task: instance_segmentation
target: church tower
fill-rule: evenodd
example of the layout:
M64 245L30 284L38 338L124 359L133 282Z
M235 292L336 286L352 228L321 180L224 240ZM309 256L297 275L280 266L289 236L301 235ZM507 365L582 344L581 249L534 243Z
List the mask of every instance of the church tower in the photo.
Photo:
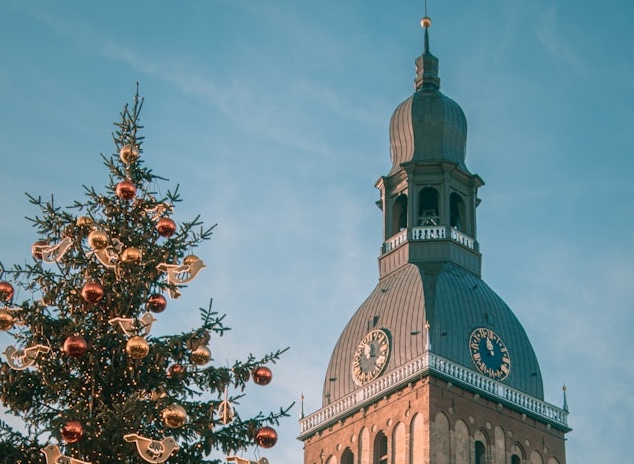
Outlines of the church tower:
M481 256L477 239L476 210L479 203L478 188L485 184L479 176L470 172L465 163L467 123L460 105L441 93L437 58L431 54L429 44L430 18L424 17L424 53L416 59L415 92L395 109L389 127L392 169L377 181L383 220L383 243L379 260L379 282L345 327L332 353L325 377L321 409L300 419L300 440L304 441L305 464L565 464L565 433L569 431L566 404L562 409L544 401L542 377L536 356L524 329L507 304L481 279Z

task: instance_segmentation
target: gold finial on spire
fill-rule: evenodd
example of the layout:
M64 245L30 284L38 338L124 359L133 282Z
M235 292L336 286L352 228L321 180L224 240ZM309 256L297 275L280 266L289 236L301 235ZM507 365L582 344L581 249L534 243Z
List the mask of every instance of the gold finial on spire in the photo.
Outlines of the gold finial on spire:
M431 25L431 20L428 15L427 10L427 0L425 0L424 5L424 16L421 20L421 26L425 29L429 28Z

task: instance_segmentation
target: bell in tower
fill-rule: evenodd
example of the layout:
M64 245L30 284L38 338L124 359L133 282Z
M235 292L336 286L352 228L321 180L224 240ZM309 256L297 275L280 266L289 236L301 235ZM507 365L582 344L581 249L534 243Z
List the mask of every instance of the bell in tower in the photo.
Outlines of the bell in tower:
M300 438L305 444L305 464L465 464L498 463L565 464L564 435L568 432L567 411L544 401L542 378L537 358L526 332L510 308L481 278L481 256L477 240L476 209L479 203L478 188L485 184L480 177L470 172L465 164L467 127L465 114L457 103L440 92L439 61L430 51L429 38L430 18L423 18L424 53L416 59L415 92L395 109L389 126L391 170L377 181L382 214L383 242L379 258L379 279L377 285L348 322L334 348L325 376L321 409L300 419Z

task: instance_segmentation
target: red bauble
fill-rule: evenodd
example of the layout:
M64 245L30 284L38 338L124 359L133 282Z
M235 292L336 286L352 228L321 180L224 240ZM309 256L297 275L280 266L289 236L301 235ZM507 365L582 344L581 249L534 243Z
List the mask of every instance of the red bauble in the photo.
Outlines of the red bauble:
M148 299L146 304L146 308L150 311L155 313L159 313L163 312L166 308L167 304L167 300L163 295L159 294L152 294Z
M264 366L259 366L253 370L252 374L254 382L258 385L264 386L270 383L272 379L272 372L268 367Z
M42 247L47 245L47 242L42 240L37 240L32 246L32 255L35 259L40 260L43 258Z
M125 200L130 200L135 197L137 188L130 180L125 180L118 183L116 187L116 191L115 192L118 197Z
M172 364L168 369L167 375L169 379L170 378L171 378L179 380L183 378L185 374L185 368L183 365L179 364Z
M104 289L99 283L95 282L87 282L83 287L81 293L84 300L88 302L93 304L99 302L103 298L104 294Z
M273 447L276 443L278 438L277 433L273 428L266 426L261 428L256 432L255 436L255 440L258 445L264 448L269 448Z
M156 225L156 228L159 234L163 237L169 237L176 232L176 222L169 218L165 217L159 220Z
M61 431L61 435L63 439L66 443L72 444L77 442L83 437L84 431L82 424L78 421L69 421L62 426Z
M14 295L14 288L9 282L3 281L1 282L0 283L0 301L9 302L7 301L13 300L12 299Z
M63 351L69 356L75 358L80 358L86 353L88 349L88 345L85 339L81 336L77 335L73 335L68 337L65 341L63 347Z

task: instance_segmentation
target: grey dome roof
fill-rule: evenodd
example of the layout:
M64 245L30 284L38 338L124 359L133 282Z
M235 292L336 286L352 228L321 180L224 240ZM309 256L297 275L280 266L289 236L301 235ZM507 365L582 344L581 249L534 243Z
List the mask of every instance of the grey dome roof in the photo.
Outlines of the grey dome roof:
M425 328L426 320L430 325L431 351L454 362L477 372L477 368L471 358L468 343L470 335L476 327L488 327L501 337L509 351L511 362L510 374L501 382L543 401L543 384L538 362L530 342L522 326L506 303L479 277L451 263L425 264L407 264L383 277L367 299L355 313L343 331L333 351L326 373L323 394L324 406L345 396L360 388L352 379L351 363L356 349L362 339L373 327L385 329L391 336L391 352L383 375L422 355L426 349Z
M409 161L449 161L457 164L468 173L465 163L466 151L467 123L464 113L458 104L450 98L441 93L437 88L422 87L398 106L392 116L390 124L390 143L392 167L391 174L403 163Z

